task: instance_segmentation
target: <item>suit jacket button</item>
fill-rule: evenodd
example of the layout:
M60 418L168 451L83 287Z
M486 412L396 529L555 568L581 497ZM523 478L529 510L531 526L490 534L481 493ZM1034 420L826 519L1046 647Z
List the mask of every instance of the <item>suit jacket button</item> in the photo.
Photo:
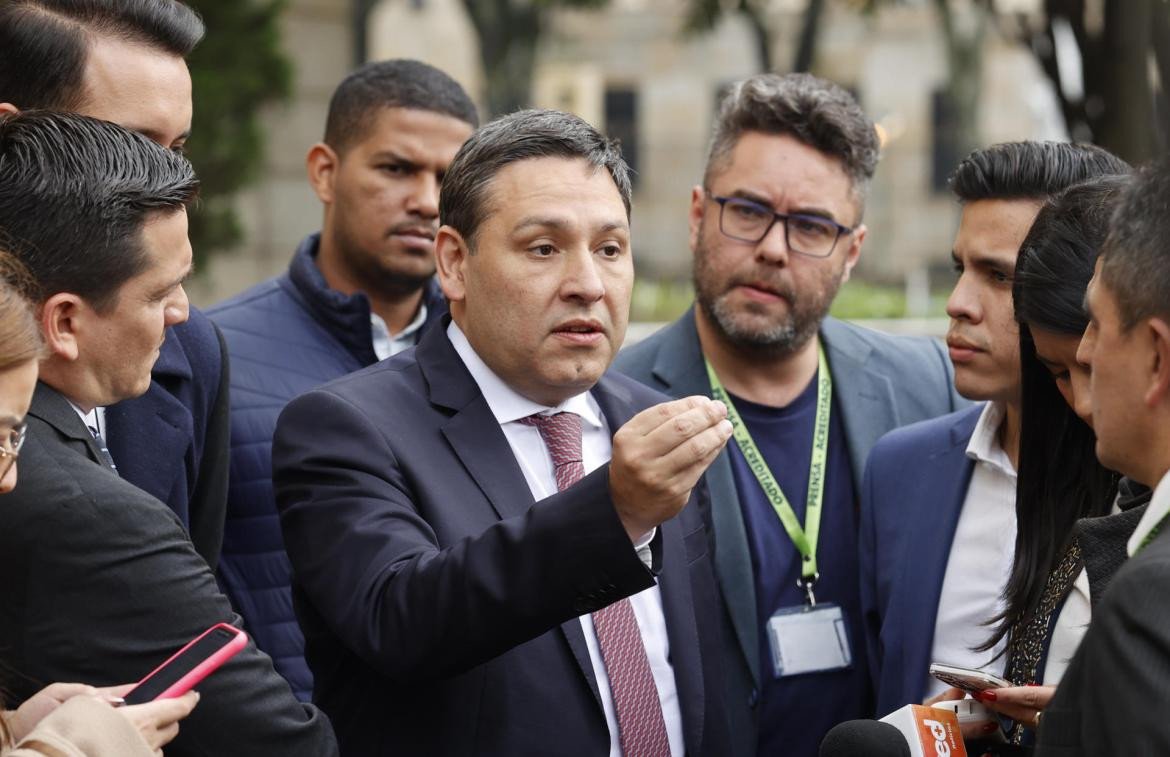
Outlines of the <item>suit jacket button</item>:
M749 707L753 709L757 706L759 698L758 688L753 687L750 691L748 698L748 703Z

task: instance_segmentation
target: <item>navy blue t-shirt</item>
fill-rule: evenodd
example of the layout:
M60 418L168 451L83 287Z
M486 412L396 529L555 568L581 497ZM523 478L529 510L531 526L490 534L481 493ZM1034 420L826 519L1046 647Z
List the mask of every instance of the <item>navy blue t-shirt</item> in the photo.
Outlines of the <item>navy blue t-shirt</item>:
M844 610L854 661L850 669L776 679L765 624L778 609L805 604L805 592L795 583L800 575L800 556L734 440L727 444L749 544L756 587L761 680L759 754L792 757L816 757L822 738L836 723L869 715L869 686L861 625L857 552L857 509L851 469L840 413L836 401L832 403L828 456L817 558L820 578L815 587L816 601L837 604ZM806 516L808 475L811 460L818 386L815 378L797 399L784 408L765 406L731 395L734 405L802 525Z

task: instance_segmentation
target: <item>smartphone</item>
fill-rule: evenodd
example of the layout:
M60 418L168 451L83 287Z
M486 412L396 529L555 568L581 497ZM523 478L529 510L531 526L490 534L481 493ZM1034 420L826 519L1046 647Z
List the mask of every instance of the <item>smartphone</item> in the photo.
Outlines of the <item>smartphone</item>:
M247 636L244 632L228 624L221 623L210 628L182 648L145 677L124 697L126 705L140 704L159 699L180 697L247 645Z
M928 672L937 679L949 685L970 693L992 689L1011 686L1012 684L1007 680L980 670L953 666L940 663L932 663Z

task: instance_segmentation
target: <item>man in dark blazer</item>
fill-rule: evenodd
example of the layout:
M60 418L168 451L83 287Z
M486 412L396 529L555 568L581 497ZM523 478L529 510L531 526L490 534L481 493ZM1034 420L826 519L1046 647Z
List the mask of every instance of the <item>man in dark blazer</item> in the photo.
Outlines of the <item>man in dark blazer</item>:
M204 35L204 23L192 9L177 0L104 0L81 4L59 0L15 0L0 7L0 114L21 109L67 110L121 124L164 146L181 151L192 129L192 83L184 59ZM223 537L228 474L228 363L223 338L207 318L192 306L187 321L168 326L147 392L99 411L98 423L122 477L167 504L186 527L197 550L215 570Z
M997 615L1015 554L1016 468L1019 439L1019 335L1012 304L1011 283L1020 246L1046 198L1081 180L1129 169L1120 159L1097 147L1053 142L1014 142L976 150L957 167L950 184L963 209L952 254L959 277L946 306L951 319L947 340L958 392L981 405L893 431L879 441L870 455L862 488L860 550L862 601L878 716L926 698L953 698L959 694L929 676L929 664L940 662L1002 675L1006 666L1005 641L992 650L979 650L992 633L987 623Z
M417 347L293 400L279 420L274 446L275 485L318 704L333 718L344 752L366 755L724 755L729 747L719 676L719 617L703 499L694 485L731 434L722 405L699 396L673 402L607 369L625 331L633 274L629 236L629 171L613 145L576 116L550 111L523 111L481 127L460 150L443 181L436 249L439 277L452 311L443 328L426 333Z
M809 501L823 502L812 589L818 602L841 606L852 651L852 666L789 677L775 675L767 627L776 611L807 605L803 560L738 444L730 444L707 473L715 526L717 574L732 626L724 656L736 754L814 756L825 733L840 721L869 714L871 708L857 579L857 500L865 458L880 435L900 425L952 411L960 401L951 390L950 366L939 344L929 339L887 336L825 317L834 297L858 259L867 230L861 223L866 185L879 158L875 128L851 95L834 84L805 75L758 75L735 85L720 108L703 184L692 191L690 223L697 305L675 322L618 356L617 369L674 397L713 393L711 369L728 392L798 520L808 529ZM807 496L819 387L831 375L825 485L821 497Z
M1150 504L1128 544L1130 559L1117 573L1094 611L1092 622L1054 696L1041 716L1036 753L1040 757L1071 757L1075 755L1158 755L1170 753L1170 721L1166 716L1166 703L1170 698L1170 528L1166 523L1170 510L1170 214L1170 160L1165 158L1140 172L1114 216L1109 237L1101 253L1086 298L1090 319L1077 359L1091 368L1090 394L1097 453L1103 465L1155 488Z
M95 409L145 392L166 328L186 318L187 300L181 284L192 267L186 210L198 186L191 166L183 157L115 124L70 114L31 110L0 121L0 233L39 285L38 313L46 345L19 465L19 484L0 509L0 657L7 689L16 704L52 680L81 680L102 686L137 681L192 639L216 623L239 623L205 561L196 553L176 515L161 502L120 477L97 428ZM300 704L269 660L251 644L199 685L203 701L166 752L177 755L332 755L337 747L329 722L314 707Z

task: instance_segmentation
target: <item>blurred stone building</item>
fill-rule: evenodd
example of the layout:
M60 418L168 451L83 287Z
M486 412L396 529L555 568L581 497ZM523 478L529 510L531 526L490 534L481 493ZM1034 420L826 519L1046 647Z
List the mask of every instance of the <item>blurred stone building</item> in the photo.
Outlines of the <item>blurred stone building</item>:
M635 253L640 277L683 281L690 275L685 218L690 189L700 178L711 121L720 93L729 82L756 72L758 65L749 27L739 16L729 16L710 34L682 37L683 0L613 0L603 11L557 11L541 44L534 76L533 105L572 110L621 140L636 174L633 226ZM937 92L946 85L946 55L932 6L926 0L898 4L867 17L855 13L844 0L830 0L824 18L814 70L853 91L884 132L886 143L864 219L870 231L856 276L872 281L908 286L910 311L924 309L928 273L946 269L958 210L944 183L957 158L946 150ZM339 0L290 0L284 21L285 43L296 70L293 98L267 115L270 131L265 179L238 200L248 239L239 251L217 256L191 293L196 302L210 304L284 268L299 238L318 227L322 212L305 179L304 157L310 145L321 137L329 94L353 63L350 3ZM483 86L476 37L460 0L382 0L369 17L367 45L369 58L415 57L445 69L477 96ZM993 28L986 37L978 129L983 143L1025 138L1066 138L1047 79L1027 51L999 36ZM783 67L792 59L804 0L772 0L773 57Z

